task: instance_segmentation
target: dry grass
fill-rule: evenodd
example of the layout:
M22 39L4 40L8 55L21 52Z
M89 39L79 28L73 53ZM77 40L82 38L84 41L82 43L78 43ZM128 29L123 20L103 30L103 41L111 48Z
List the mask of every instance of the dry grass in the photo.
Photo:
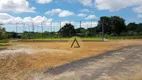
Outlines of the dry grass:
M51 67L55 67L69 62L83 58L85 58L98 55L103 53L107 51L117 49L123 46L134 45L136 45L142 43L142 40L120 40L122 41L118 41L100 42L83 42L85 43L80 42L81 46L81 48L70 48L70 42L66 43L66 42L55 43L49 42L24 42L10 43L13 45L24 45L29 46L36 50L43 49L52 49L57 50L55 53L55 51L51 52L45 51L34 54L27 54L21 53L7 56L6 58L1 58L0 56L0 79L3 80L24 80L24 78L28 76L32 76L32 72L33 73L47 69ZM70 51L69 53L64 52L60 52L58 53L58 50L63 50Z

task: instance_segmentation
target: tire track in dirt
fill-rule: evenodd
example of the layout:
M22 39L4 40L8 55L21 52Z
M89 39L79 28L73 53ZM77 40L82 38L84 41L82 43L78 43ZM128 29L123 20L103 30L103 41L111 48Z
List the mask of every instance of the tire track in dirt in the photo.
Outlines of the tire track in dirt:
M134 46L122 48L118 50L110 51L105 54L104 54L97 56L80 60L75 61L68 64L66 64L62 66L51 69L49 69L41 74L33 78L43 80L141 80L142 78L142 77L137 75L142 73L142 45L138 45L140 46ZM31 79L30 77L29 79Z

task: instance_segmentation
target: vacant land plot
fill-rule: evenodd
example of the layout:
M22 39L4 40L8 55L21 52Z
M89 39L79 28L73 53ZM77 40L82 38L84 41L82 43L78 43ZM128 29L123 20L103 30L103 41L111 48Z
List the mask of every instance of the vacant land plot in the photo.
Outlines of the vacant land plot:
M4 49L0 51L0 79L7 80L20 80L24 79L29 76L33 76L35 74L46 69L48 69L54 67L59 66L66 63L72 62L72 61L80 59L98 55L110 50L114 50L125 46L136 45L142 44L142 40L121 40L116 41L100 42L79 42L81 47L82 48L70 48L71 44L71 42L31 42L13 42L9 44L13 45L6 48L8 49Z

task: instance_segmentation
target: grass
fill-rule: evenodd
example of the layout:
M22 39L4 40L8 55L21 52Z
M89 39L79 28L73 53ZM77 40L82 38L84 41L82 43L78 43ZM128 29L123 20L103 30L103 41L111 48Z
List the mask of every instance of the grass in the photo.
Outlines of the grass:
M106 36L107 39L117 40L126 39L142 39L142 36Z
M8 40L0 40L0 46L8 46L9 44L8 45Z
M31 40L40 41L68 41L72 39L77 38L75 37L71 37L73 38L42 38L30 39L26 39L22 41L27 41L25 40L29 41ZM102 40L102 38L93 37L91 38L92 37L85 38L81 38L77 37L78 39L81 40L85 41L86 40L93 41L94 40L99 41L97 40Z
M7 46L7 44L5 43L0 43L0 46Z
M0 40L0 43L8 43L9 40Z

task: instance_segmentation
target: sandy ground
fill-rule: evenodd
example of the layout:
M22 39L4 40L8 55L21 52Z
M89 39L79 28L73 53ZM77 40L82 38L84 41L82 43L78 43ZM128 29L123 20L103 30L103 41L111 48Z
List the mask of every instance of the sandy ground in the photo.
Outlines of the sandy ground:
M0 79L5 80L25 80L26 78L27 77L37 75L37 73L42 72L47 69L52 68L77 60L84 58L86 58L99 55L111 50L114 50L125 46L136 45L142 44L142 40L119 40L117 41L99 42L79 42L81 47L82 48L70 48L71 44L71 42L53 42L55 43L49 42L15 42L9 43L13 46L10 46L6 49L0 51Z
M56 68L48 70L42 74L44 77L38 79L41 80L142 80L142 76L139 74L142 74L142 45L140 46L133 46L124 48L114 51L108 52L105 54L89 58L76 61L72 62L73 63L66 64Z

